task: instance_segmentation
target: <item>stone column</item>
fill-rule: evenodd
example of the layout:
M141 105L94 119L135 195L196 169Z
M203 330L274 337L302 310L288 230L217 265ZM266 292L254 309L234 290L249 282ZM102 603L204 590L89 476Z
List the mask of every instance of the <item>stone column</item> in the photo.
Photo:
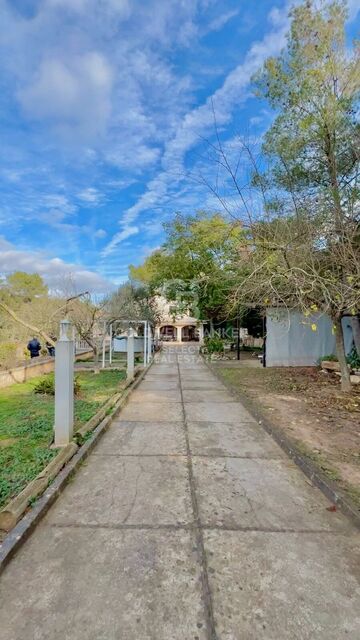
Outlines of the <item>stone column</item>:
M135 361L134 354L134 332L132 328L129 328L128 332L127 345L127 379L131 381L134 377L134 367L135 369L134 362Z
M55 420L54 425L55 437L54 447L60 447L65 446L71 442L73 435L74 411L74 341L67 336L70 328L70 322L65 319L60 324L60 337L56 344L55 357Z
M202 323L200 323L198 328L199 330L199 342L202 343L204 339L204 327Z
M177 326L176 329L177 334L176 338L177 342L182 342L182 327Z
M151 360L152 356L152 342L153 344L152 337L152 333L150 323L148 326L148 333L147 337L148 341L148 347L147 352L148 356L148 360L147 364L149 364Z
M113 326L111 322L110 327L110 337L109 354L109 365L113 364L112 363L112 359L113 341Z

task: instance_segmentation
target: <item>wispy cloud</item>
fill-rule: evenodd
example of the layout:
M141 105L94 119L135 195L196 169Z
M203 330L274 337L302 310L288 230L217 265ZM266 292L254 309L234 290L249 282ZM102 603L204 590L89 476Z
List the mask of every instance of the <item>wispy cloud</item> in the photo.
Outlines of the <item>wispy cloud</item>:
M266 15L260 3L239 8L236 0L194 0L187 2L180 0L72 0L20 1L0 0L0 60L2 81L0 134L2 141L0 168L0 225L12 243L10 251L18 251L17 262L33 255L35 264L44 270L52 256L77 269L92 273L92 268L113 279L123 278L128 263L140 259L143 242L161 241L162 222L178 210L192 210L214 204L205 189L191 180L192 169L200 167L205 138L211 138L214 130L213 106L219 129L226 139L233 137L236 118L242 127L257 123L256 132L270 119L267 115L260 124L263 106L249 100L251 75L268 55L276 54L283 44L287 23L287 10L292 0L278 0ZM358 1L350 0L350 14L353 19L358 11ZM250 41L256 25L258 42ZM46 256L40 251L45 245L49 252Z
M360 11L360 5L358 0L347 0L348 9L349 13L349 19L354 21Z
M86 203L90 205L98 205L103 199L103 194L97 189L93 187L88 187L77 194L78 199L79 199Z
M232 19L239 14L239 10L237 9L235 10L229 11L221 14L212 20L209 24L207 28L208 31L216 31L220 30Z
M214 131L214 111L218 126L222 127L230 121L235 107L247 98L250 81L253 74L268 56L277 54L285 44L285 38L288 26L288 21L286 17L276 16L276 27L264 37L262 41L254 42L245 57L244 61L228 74L221 87L208 98L204 104L190 111L184 116L176 130L174 135L166 144L161 163L162 169L157 176L148 183L146 191L133 206L126 211L122 219L123 224L133 223L141 213L159 205L165 202L169 194L169 187L182 182L186 175L184 160L186 155L200 140L200 136L205 136ZM122 239L120 235L116 234L109 244L112 252L115 247Z
M124 228L119 232L114 235L112 239L101 252L101 256L104 258L111 254L118 245L131 236L135 235L139 232L139 228L136 226L124 225Z

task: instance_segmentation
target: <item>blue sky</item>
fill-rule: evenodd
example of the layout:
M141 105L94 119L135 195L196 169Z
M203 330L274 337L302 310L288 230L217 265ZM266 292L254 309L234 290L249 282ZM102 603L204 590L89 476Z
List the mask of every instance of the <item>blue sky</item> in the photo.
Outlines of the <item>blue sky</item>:
M0 127L1 147L0 170L0 274L18 269L41 274L53 289L71 277L79 290L86 288L100 294L126 279L129 263L138 264L162 241L162 223L179 211L186 213L202 209L216 210L217 204L208 188L193 176L205 175L211 182L217 169L207 157L205 140L214 136L213 108L222 137L231 150L238 133L259 139L272 117L266 105L252 96L249 78L269 55L276 55L284 45L289 4L288 0L105 0L0 0L0 92L1 110ZM358 0L350 0L349 35L356 34Z

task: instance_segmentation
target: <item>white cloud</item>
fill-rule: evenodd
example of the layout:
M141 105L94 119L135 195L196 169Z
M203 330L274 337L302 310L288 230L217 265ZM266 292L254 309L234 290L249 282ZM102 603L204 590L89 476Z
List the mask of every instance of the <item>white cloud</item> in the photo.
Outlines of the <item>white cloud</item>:
M124 228L119 232L114 235L111 241L103 250L101 253L101 257L106 257L112 253L117 246L125 240L133 235L137 234L139 232L139 228L136 226L124 225Z
M113 288L113 284L97 273L86 269L78 264L68 263L56 257L50 258L44 253L40 251L27 251L18 249L4 238L0 236L0 274L6 274L18 270L33 273L37 273L41 275L50 288L56 288L66 278L71 278L75 285L79 291L86 289L93 293L105 293Z
M96 11L100 4L95 0L47 0L49 6L62 11L65 10L82 14L92 11ZM130 7L129 0L102 0L101 4L101 8L104 13L109 13L114 16L125 18L129 16L130 12Z
M163 52L180 45L185 46L184 26L190 39L191 27L203 0L195 0L189 3L176 0L151 0L145 3L137 3L126 0L48 0L34 4L32 19L26 19L27 12L18 8L12 9L5 3L2 15L2 29L0 35L0 54L11 88L16 88L16 95L26 118L39 124L49 143L49 133L56 136L56 144L72 148L82 147L82 156L86 153L84 146L90 144L93 152L100 154L105 161L120 167L140 168L154 165L159 157L159 144L166 138L191 98L191 83L179 67L175 70Z
M51 120L56 129L66 134L75 130L81 138L88 139L104 132L111 114L111 94L113 79L113 74L110 64L103 55L95 51L79 56L73 56L67 60L56 58L43 60L29 83L18 91L18 97L22 107L29 118L36 120Z
M94 237L101 239L106 237L107 236L107 232L103 229L98 229L94 234L93 233Z
M264 119L260 116L253 116L255 117L251 117L249 121L250 123L250 125L256 125L260 124L263 120Z
M71 203L67 196L60 194L47 194L39 198L40 202L39 203L41 207L48 209L55 209L61 211L63 216L72 214L76 212L77 208L73 203Z
M146 191L133 206L126 211L122 219L124 223L129 224L136 220L140 213L160 205L165 202L168 195L170 186L178 185L185 178L184 160L186 153L199 142L201 136L205 136L212 132L214 125L213 106L215 111L217 123L220 127L230 121L234 108L247 98L250 80L253 74L268 56L277 54L285 44L285 38L288 25L287 17L283 15L282 21L277 20L277 28L266 35L263 40L253 43L248 52L243 63L239 65L228 74L222 86L199 107L187 113L182 120L173 137L165 146L165 151L162 158L162 171L152 180L148 183ZM116 243L116 235L111 242L112 251Z
M347 3L349 14L349 19L354 21L360 11L360 7L359 0L348 0Z
M77 196L78 198L86 203L94 205L96 205L100 203L103 197L101 193L95 188L91 187L89 187L78 193Z
M207 28L208 31L218 31L222 29L231 19L235 17L239 14L239 10L235 10L226 12L222 14L221 14L212 20L209 24Z
M3 154L9 163L5 173L10 186L0 214L6 224L21 232L21 225L32 219L50 227L55 256L59 246L73 249L74 262L81 261L83 246L81 237L105 238L105 230L96 228L109 222L108 217L99 223L96 219L96 206L115 197L114 189L119 191L141 180L145 174L151 177L142 196L127 211L124 206L128 194L118 194L119 206L124 211L119 228L104 250L104 257L114 253L117 245L139 232L143 224L134 223L143 211L150 210L156 224L170 203L192 206L203 202L199 190L188 183L183 189L187 154L199 143L199 136L210 136L213 130L212 101L220 129L230 123L235 110L248 96L250 75L267 56L278 52L284 42L288 1L282 11L275 9L268 14L272 31L260 42L253 44L242 63L233 70L214 94L196 109L198 89L203 96L206 89L206 65L214 71L217 62L206 57L201 39L205 23L207 31L221 29L239 10L227 11L232 2L217 3L213 0L132 0L47 0L21 3L0 0L2 27L0 34L0 56L4 70L4 101L10 96L11 120L16 118L19 104L26 123ZM90 221L67 219L77 213L81 202L92 206ZM25 141L31 152L20 160L12 155L18 140ZM179 65L179 48L189 47L184 66ZM350 0L351 16L357 12L358 0ZM200 52L198 64L188 65L187 59L196 57ZM24 175L30 166L33 170L32 175ZM157 227L144 227L147 234ZM44 167L42 173L33 158Z

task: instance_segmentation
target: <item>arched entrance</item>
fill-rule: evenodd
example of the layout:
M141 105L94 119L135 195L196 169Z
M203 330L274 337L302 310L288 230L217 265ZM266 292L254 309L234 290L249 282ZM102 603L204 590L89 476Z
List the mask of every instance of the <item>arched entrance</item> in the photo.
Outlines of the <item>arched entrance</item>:
M194 325L187 325L182 328L181 336L183 342L186 342L199 341L199 333L197 327Z
M176 339L176 329L177 328L172 325L165 325L160 327L160 339L164 341L175 341Z

